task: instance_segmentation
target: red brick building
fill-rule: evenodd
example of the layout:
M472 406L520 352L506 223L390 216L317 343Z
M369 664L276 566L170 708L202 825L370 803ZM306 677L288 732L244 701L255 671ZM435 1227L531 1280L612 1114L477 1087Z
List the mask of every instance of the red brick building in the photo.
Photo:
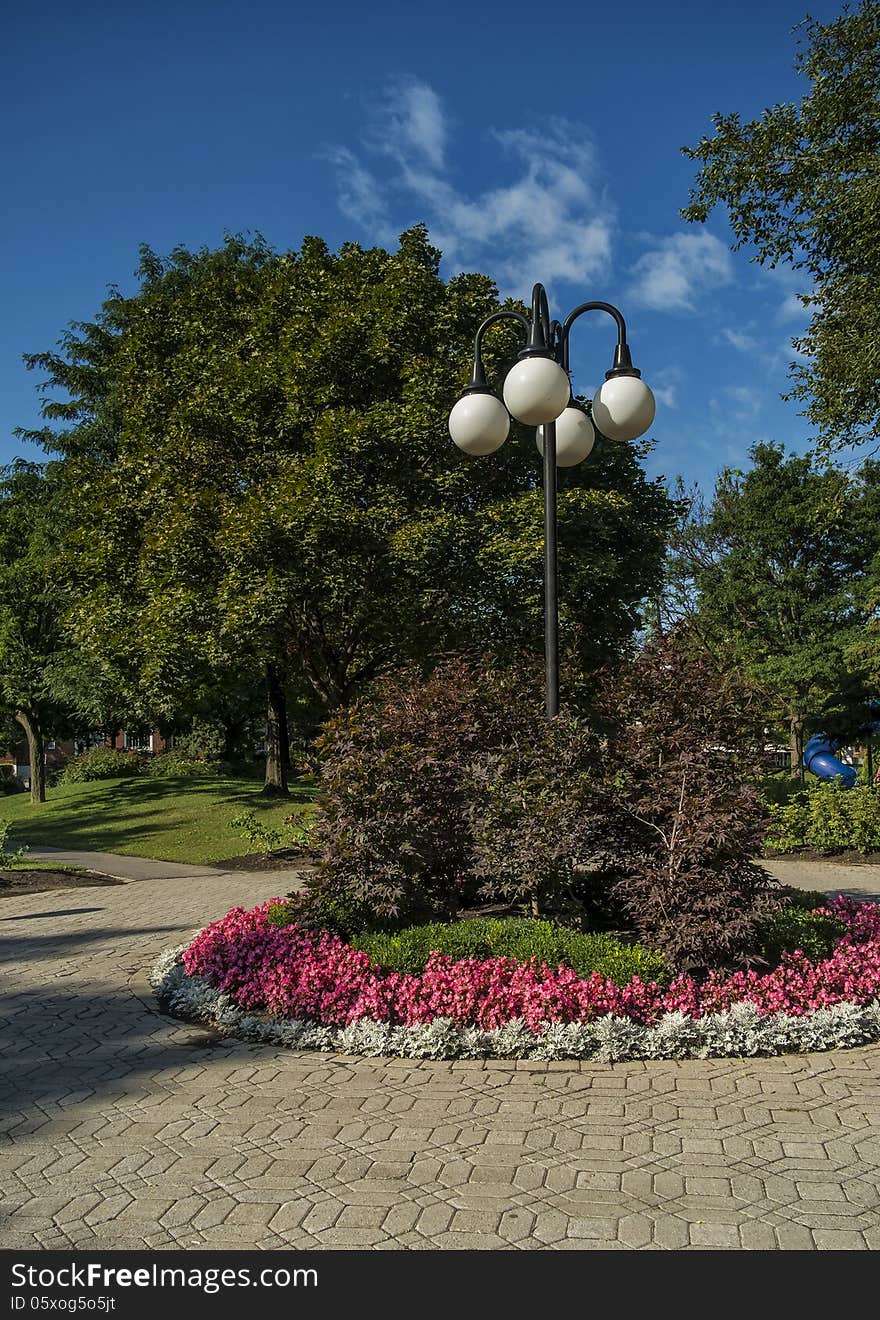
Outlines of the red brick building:
M59 768L72 758L95 746L157 754L170 749L171 739L164 738L157 728L147 732L130 732L122 729L110 737L99 731L88 732L67 740L47 740L45 754L46 767L50 769ZM26 739L0 754L0 774L10 774L26 784L30 778L29 754Z

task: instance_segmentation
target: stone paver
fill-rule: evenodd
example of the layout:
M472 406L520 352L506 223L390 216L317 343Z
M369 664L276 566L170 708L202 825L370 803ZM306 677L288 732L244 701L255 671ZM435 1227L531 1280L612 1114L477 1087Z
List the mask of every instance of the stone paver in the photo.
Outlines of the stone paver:
M408 1061L297 1053L232 1041L158 1015L146 985L146 970L158 952L237 903L251 904L286 889L277 876L192 870L111 889L77 889L9 899L0 904L3 1040L0 1097L0 1246L60 1248L350 1248L539 1250L876 1249L880 1244L880 1047L776 1059L691 1061L626 1064ZM860 868L863 882L877 885L880 868Z

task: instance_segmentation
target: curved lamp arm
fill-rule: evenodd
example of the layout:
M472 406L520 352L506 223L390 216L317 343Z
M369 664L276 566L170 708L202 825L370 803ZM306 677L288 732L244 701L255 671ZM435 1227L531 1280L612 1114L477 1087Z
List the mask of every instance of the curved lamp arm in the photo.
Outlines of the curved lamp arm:
M476 332L474 344L474 360L469 384L467 389L473 391L489 389L486 379L482 361L482 344L485 333L495 323L505 319L511 319L517 321L526 333L527 339L530 335L530 324L528 318L521 313L510 310L502 310L492 314L483 321Z
M569 358L569 349L570 331L574 321L587 311L603 311L612 316L617 325L618 337L612 369L606 373L606 378L625 375L639 377L641 373L633 367L631 355L627 340L626 324L623 315L614 305L601 301L590 301L577 306L566 318L561 331L563 367L566 371L570 371Z

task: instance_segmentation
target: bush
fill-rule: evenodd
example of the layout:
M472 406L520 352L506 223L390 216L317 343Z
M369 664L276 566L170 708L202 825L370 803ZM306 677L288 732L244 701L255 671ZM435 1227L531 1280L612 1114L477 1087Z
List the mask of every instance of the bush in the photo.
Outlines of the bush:
M71 759L65 766L59 777L60 785L109 779L126 776L135 776L143 772L146 759L139 753L94 746L81 755Z
M25 845L13 851L7 851L10 833L13 827L11 822L4 818L0 818L0 869L13 869L21 864L29 850Z
M749 860L759 850L766 812L754 783L763 768L762 713L754 698L733 676L720 672L707 656L689 650L686 637L671 636L654 639L606 690L603 706L614 739L607 791L619 810L608 818L613 827L616 877L611 887L643 942L662 951L676 971L699 971L748 963L754 952L755 922L776 904L766 872Z
M533 958L553 968L562 964L571 968L580 976L588 977L595 972L623 987L636 976L645 981L665 982L669 976L662 956L635 945L624 944L608 935L583 934L549 921L524 918L489 919L472 918L446 924L435 923L408 928L395 933L368 933L351 940L354 947L363 951L385 971L416 973L423 971L431 953L438 952L456 959L504 957L526 964Z
M179 753L183 759L193 762L216 762L222 760L226 744L225 731L220 723L199 717L195 717L188 732L184 734L176 734L174 740L174 753Z
M146 764L145 773L151 777L175 777L192 778L208 776L218 776L221 772L221 768L216 762L194 757L175 747L174 750L152 756Z
M782 885L778 891L785 908L795 908L806 912L828 906L830 900L828 895L820 891L803 890L794 886Z
M845 924L825 910L814 911L796 907L788 907L759 922L757 927L758 947L762 955L771 966L777 966L783 955L799 949L813 962L820 962L830 956L837 942L845 932Z
M250 845L261 852L266 853L280 847L283 841L283 836L280 830L272 826L268 826L259 821L254 810L247 810L239 813L228 821L229 828L237 830L247 839Z
M618 809L599 793L603 775L603 753L596 733L583 721L563 713L549 721L533 701L518 711L518 729L507 745L476 758L467 771L468 796L464 813L474 841L472 873L479 881L481 898L527 907L533 915L565 909L573 914L583 907L576 894L580 874L604 852L610 829L609 813Z
M853 850L867 853L880 850L880 794L872 786L862 785L846 788L836 780L829 783L822 783L796 794L787 805L769 805L771 822L764 839L766 847L783 852L791 852L803 848L825 851Z
M586 802L587 765L598 744L584 728L565 718L547 723L540 704L540 685L531 677L448 661L423 682L410 678L382 681L374 696L341 713L326 729L317 746L321 760L321 794L314 828L320 868L308 888L328 892L345 905L364 909L372 925L410 925L429 918L448 918L478 891L483 897L538 905L549 902L571 876L574 864L591 851L599 834Z
M369 915L362 909L326 892L297 891L282 902L270 904L267 920L279 928L295 924L307 930L327 930L345 940L349 941L361 934L369 923Z
M533 914L621 911L647 947L660 949L676 971L747 964L754 953L755 923L777 904L766 873L750 861L759 848L766 814L754 781L762 771L763 713L738 683L674 638L660 638L645 648L619 675L605 678L590 721L564 713L550 722L544 717L536 677L451 662L440 666L427 681L385 680L374 697L338 715L319 742L322 770L316 834L320 866L308 889L365 912L368 928L398 928L449 918L475 897L521 906Z
M0 794L7 796L14 795L26 791L21 783L16 777L13 772L13 766L6 766L0 767Z

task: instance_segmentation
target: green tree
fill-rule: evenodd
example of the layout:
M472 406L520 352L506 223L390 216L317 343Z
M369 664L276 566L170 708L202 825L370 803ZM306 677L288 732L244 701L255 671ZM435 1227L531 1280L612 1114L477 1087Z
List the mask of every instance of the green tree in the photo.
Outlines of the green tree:
M444 652L489 650L511 658L540 645L542 546L540 465L532 433L521 429L493 460L471 461L454 448L445 429L448 411L466 375L476 325L499 304L493 283L482 274L440 278L439 255L420 226L403 234L396 253L345 244L335 255L317 238L307 238L298 252L275 253L261 240L230 239L217 251L175 251L165 260L143 251L138 292L128 299L114 292L94 325L74 327L59 352L29 359L71 397L45 406L49 427L33 437L62 456L89 515L71 537L70 570L78 603L70 623L79 647L119 671L125 692L171 714L217 676L262 672L268 697L267 784L284 792L289 698L311 720L348 701L377 675L413 661L429 668ZM647 482L635 447L609 444L560 481L560 564L565 645L585 665L600 664L624 645L638 622L640 601L657 584L672 506L661 482ZM506 325L489 337L487 369L499 378L520 345Z
M62 628L63 600L59 594L57 569L58 465L41 466L20 461L2 470L0 477L0 701L7 726L17 723L27 738L32 802L45 801L45 741L68 721L57 699L57 681L70 659Z
M765 695L767 719L788 727L793 775L802 776L801 760L805 724L810 718L823 728L834 717L856 721L864 709L866 672L858 653L868 617L866 589L880 545L878 466L868 463L858 475L814 465L808 457L786 456L780 445L760 444L751 448L752 467L745 472L727 468L719 478L710 504L695 497L675 540L671 561L667 602L673 616L688 619L692 635L717 658L721 669L736 669Z
M808 330L794 345L806 360L791 365L793 387L788 397L805 402L805 414L817 428L821 444L829 450L880 438L880 307L876 294L880 276L880 0L866 0L828 24L805 19L795 67L810 80L810 88L799 104L779 103L745 124L736 113L714 115L715 134L682 151L700 166L690 203L681 213L687 220L703 222L718 203L726 207L737 247L750 243L760 264L786 263L804 275L802 302L812 311Z

